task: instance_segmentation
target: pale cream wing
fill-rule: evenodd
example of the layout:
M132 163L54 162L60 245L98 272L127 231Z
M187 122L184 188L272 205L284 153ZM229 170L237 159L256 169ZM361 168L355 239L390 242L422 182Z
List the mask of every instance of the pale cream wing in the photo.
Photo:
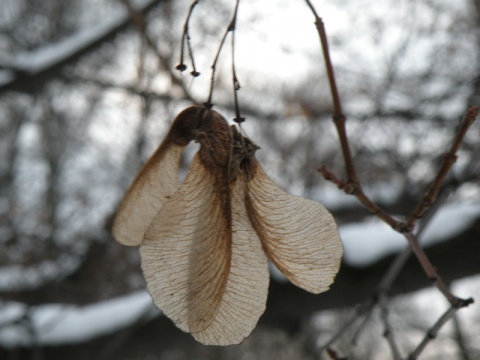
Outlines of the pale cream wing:
M142 267L149 291L156 305L184 331L201 330L209 325L216 313L225 289L230 264L231 246L228 236L228 225L224 220L221 203L218 199L219 193L213 178L203 167L196 154L183 183L178 190L166 203L154 218L145 234L144 242L140 248Z
M338 271L343 251L336 224L331 214L319 203L289 194L279 188L264 172L258 162L253 161L250 166L251 179L247 184L246 204L248 213L253 226L260 238L268 257L273 263L293 284L313 293L318 293L328 290Z
M145 236L145 240L140 249L143 270L147 283L147 287L156 305L184 331L191 332L198 341L207 344L225 345L239 342L252 331L260 315L264 311L268 286L267 260L261 249L261 245L252 228L248 226L245 209L237 206L232 209L232 204L239 201L235 195L231 196L227 181L222 181L220 177L205 170L197 155L194 159L184 182L176 193L172 196L153 220Z
M115 218L112 232L114 237L119 243L129 246L137 246L141 244L145 233L153 218L158 212L167 199L179 188L179 181L178 177L181 155L185 146L172 144L167 147L161 146L143 167L130 187L121 204Z
M269 281L268 262L260 241L249 221L244 202L245 196L245 183L239 180L233 185L232 194L232 236L231 265L224 296L219 306L217 314L209 327L199 332L191 332L195 339L203 344L212 345L225 345L238 344L254 330L260 316L264 313L267 298Z

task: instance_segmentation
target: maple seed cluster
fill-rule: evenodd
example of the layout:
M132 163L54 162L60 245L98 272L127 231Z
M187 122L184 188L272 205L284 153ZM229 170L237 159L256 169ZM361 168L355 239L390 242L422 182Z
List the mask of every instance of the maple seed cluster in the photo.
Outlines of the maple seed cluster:
M215 345L238 344L251 333L265 309L269 280L268 261L272 262L294 285L317 294L329 289L339 269L342 253L342 246L334 219L330 213L319 203L289 194L278 187L265 173L254 156L258 147L215 111L199 106L192 106L181 112L176 118L164 141L140 171L124 197L114 221L113 234L116 240L124 245L140 247L141 264L149 292L156 306L182 330L191 333L196 340L204 344ZM193 160L183 182L179 182L179 170L182 153L190 141L200 142L200 148Z

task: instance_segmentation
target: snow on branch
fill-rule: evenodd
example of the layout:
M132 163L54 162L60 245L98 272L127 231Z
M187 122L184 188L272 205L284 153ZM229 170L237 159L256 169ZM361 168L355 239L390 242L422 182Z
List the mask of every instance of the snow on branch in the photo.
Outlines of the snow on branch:
M108 18L103 22L89 28L85 28L57 43L49 44L31 51L14 55L8 63L3 63L0 69L0 93L7 91L32 92L49 79L53 77L67 65L74 63L80 58L116 36L117 34L125 29L131 24L129 12L123 6L119 13ZM136 10L141 13L147 13L159 4L164 0L142 0L140 1L135 1Z

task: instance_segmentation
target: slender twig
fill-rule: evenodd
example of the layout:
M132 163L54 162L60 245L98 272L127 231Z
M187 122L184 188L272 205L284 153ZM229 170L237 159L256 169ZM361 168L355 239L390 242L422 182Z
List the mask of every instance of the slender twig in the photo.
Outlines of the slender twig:
M405 251L398 257L380 283L376 293L370 302L369 313L378 302L385 327L385 334L395 359L400 359L400 354L392 332L391 326L388 320L387 306L385 302L385 294L403 267L411 252L413 252L428 277L451 304L450 310L446 312L428 332L424 339L410 356L411 359L415 359L440 329L455 313L459 309L472 303L473 299L461 299L452 294L450 290L429 260L419 243L418 238L413 232L417 221L423 217L435 202L439 193L442 184L448 172L456 159L456 154L468 129L475 121L478 111L478 107L473 107L468 110L450 149L446 154L434 180L419 204L412 213L406 223L397 220L376 204L365 195L360 184L350 148L345 125L346 117L343 113L339 93L337 87L333 68L330 58L327 37L323 22L318 15L310 1L306 0L316 19L315 23L320 39L322 48L333 101L334 111L333 119L338 134L345 163L345 169L348 181L341 180L323 166L318 169L326 179L331 181L348 194L352 194L372 212L398 232L403 233L409 244L409 250ZM329 347L348 327L353 325L358 317L354 317L342 327L339 332L324 346ZM422 229L416 235L420 235Z
M235 32L238 9L239 4L239 0L236 2L235 14L230 25L232 29L231 45L232 57L232 66L233 88L234 100L236 116L234 119L235 122L239 124L243 123L246 119L240 115L240 109L238 99L238 92L241 87L236 74L235 59Z
M460 359L465 360L471 360L470 351L466 343L466 340L463 333L459 317L458 316L454 316L452 320L453 322L454 328L455 334L454 332L454 337L460 353Z
M181 44L180 53L180 59L179 63L176 67L176 69L182 72L186 70L187 67L184 62L184 48L186 42L190 60L192 65L193 71L192 69L191 75L195 77L199 76L200 74L196 69L190 39L189 29L189 25L190 19L194 10L194 9L199 2L199 0L194 0L191 4L184 24Z
M437 287L453 306L457 303L463 304L462 300L453 295L438 274L421 247L412 231L416 221L421 218L434 202L438 194L441 185L448 171L456 159L456 153L468 129L476 119L478 108L474 107L468 110L450 149L431 186L424 196L423 200L410 217L407 224L398 221L379 207L364 194L361 188L351 154L345 127L346 118L343 114L332 65L330 59L326 33L323 22L314 10L310 2L306 0L308 5L313 11L316 18L316 26L321 40L334 106L334 120L342 147L348 180L346 184L323 166L319 169L327 180L334 182L338 187L355 196L371 211L397 231L403 233L413 251L428 277Z
M378 302L379 304L381 317L384 325L384 335L389 345L392 352L393 358L396 360L400 360L401 358L399 348L394 336L393 329L389 321L388 306L387 300L385 295L381 294L378 298Z
M373 306L371 310L370 308L370 311L367 311L365 315L355 331L353 331L353 334L351 338L351 342L352 346L358 345L357 344L358 339L363 331L367 326L367 325L372 318L373 312ZM375 306L376 301L375 299L373 303Z
M413 230L415 224L431 206L434 202L443 181L446 175L456 159L456 153L468 129L475 121L478 111L478 107L472 107L467 113L449 152L445 155L443 163L434 181L420 203L409 218L408 222L405 224L397 220L381 208L368 197L362 190L358 177L351 152L345 125L346 117L343 113L341 102L337 86L333 66L330 57L327 36L323 21L318 15L309 0L306 0L307 4L313 12L316 19L315 23L320 39L332 97L334 109L333 119L335 124L342 150L347 178L346 182L339 179L323 166L318 169L326 179L333 182L341 189L347 193L356 196L372 213L376 215L388 224L395 230L401 232L408 232Z
M475 122L479 109L478 107L471 107L466 113L460 127L448 152L444 155L444 159L438 171L437 175L427 191L419 205L415 209L410 216L406 224L406 230L411 231L414 227L418 219L420 219L425 214L435 201L439 191L440 187L452 165L453 165L457 158L456 154L470 126Z
M322 351L327 348L337 341L341 337L358 321L360 317L365 315L366 312L371 312L379 302L381 298L386 296L392 285L400 273L412 253L411 247L406 247L395 259L383 276L374 294L360 306L358 311L347 321L337 331L330 339L327 343L319 349ZM447 198L451 190L445 188L441 193L434 206L422 220L418 229L417 236L420 239L424 231L433 218L435 214Z
M213 97L213 92L215 81L215 76L216 68L219 56L224 43L228 34L229 30L227 29L223 35L220 44L213 62L211 66L212 71L211 76L210 87L208 99L204 104L207 108L211 108L213 105L212 101Z
M331 91L334 108L334 113L333 118L339 137L345 159L346 172L349 183L353 185L353 186L358 185L358 179L354 165L352 156L345 128L346 117L343 113L340 97L338 92L334 70L330 57L327 35L322 19L317 14L315 24L319 34L324 57L324 59Z
M213 105L212 98L213 100L213 92L215 81L215 74L218 61L220 54L224 44L227 37L230 32L234 33L235 29L238 10L240 0L237 0L234 12L231 20L221 39L218 49L211 67L212 70L210 87L208 99L204 104L206 108L211 108ZM238 107L238 103L237 103L235 83L236 79L234 62L232 66L234 88L235 104L236 110ZM232 40L232 48L234 45L234 40ZM237 112L237 117L241 117L238 114L238 109ZM233 49L232 51L232 57L234 54ZM232 63L234 60L232 58Z
M326 343L319 347L319 351L321 352L330 347L334 343L351 327L359 320L367 314L371 312L375 304L375 302L370 299L365 302L357 308L355 312L337 331Z
M342 107L333 67L330 57L328 41L323 21L318 15L309 0L306 0L307 4L313 12L316 19L315 24L319 35L329 82L334 109L333 120L338 134L344 160L347 181L345 182L339 179L323 166L318 169L327 180L334 182L337 186L348 194L354 195L363 203L366 208L379 217L393 228L398 229L402 228L403 224L394 218L366 196L361 187L351 152L345 125L346 121L346 117L343 113Z
M318 170L323 176L327 180L332 182L337 185L339 189L343 190L345 193L353 195L374 215L375 215L381 219L395 230L398 231L404 228L404 224L393 217L380 207L367 196L363 191L359 183L354 184L351 181L345 182L337 177L331 172L327 170L325 166L321 166ZM354 169L353 165L348 167L351 169Z
M439 275L435 267L431 263L425 253L423 249L420 245L416 237L413 233L406 233L405 236L408 241L410 246L416 257L422 267L428 278L437 288L445 297L448 300L452 307L459 308L467 306L473 302L473 299L463 299L459 298L452 294L450 290L443 280Z
M387 293L390 289L392 285L399 275L405 264L412 254L412 250L408 245L402 252L398 254L387 270L379 283L377 290L377 294ZM435 215L448 198L454 187L450 184L448 187L444 186L441 190L436 202L429 212L423 217L415 234L419 242L425 230L431 222Z
M343 324L324 346L319 349L323 351L334 343L362 317L366 318L365 314L372 311L377 304L381 306L381 299L385 296L400 273L409 257L412 253L412 248L409 246L396 257L380 281L376 291L359 309L350 319ZM446 187L442 187L439 195L434 205L427 214L423 217L417 232L415 235L417 239L421 239L421 237L436 213L444 203L453 189L453 185L450 184ZM466 306L473 300L470 299L460 301ZM454 301L457 302L457 298L453 297ZM392 348L392 352L397 351ZM389 324L385 324L386 326L390 326ZM387 320L384 317L384 322Z
M428 344L429 342L437 337L439 331L445 323L449 321L456 313L458 309L457 307L451 306L437 321L428 331L420 343L408 357L408 360L416 360L418 357ZM474 302L470 298L471 302Z

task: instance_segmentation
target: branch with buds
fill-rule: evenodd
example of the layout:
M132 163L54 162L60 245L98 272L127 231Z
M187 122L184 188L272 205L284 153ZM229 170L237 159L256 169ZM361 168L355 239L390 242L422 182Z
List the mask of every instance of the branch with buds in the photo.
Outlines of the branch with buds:
M434 339L441 327L453 317L458 310L473 303L473 298L463 299L456 296L452 293L439 274L437 269L433 266L418 240L418 232L415 233L417 222L426 216L430 208L435 204L442 185L447 174L457 158L456 154L468 130L476 119L479 109L478 107L471 107L465 114L460 127L449 149L443 157L443 161L434 179L415 209L408 217L406 222L400 221L380 207L365 194L362 188L351 152L346 127L346 117L343 112L333 67L330 57L327 36L323 21L309 0L305 1L315 17L315 24L319 35L332 97L334 110L333 119L339 138L345 165L347 180L342 180L322 165L318 170L326 180L330 181L346 193L355 196L368 210L390 226L396 231L403 234L409 245L409 251L400 254L398 260L393 263L391 269L384 278L379 289L363 308L362 314L371 312L376 305L380 307L383 321L385 325L385 336L395 359L401 359L400 351L394 338L392 328L388 321L387 305L385 300L385 296L409 255L413 252L428 278L447 300L450 304L450 308L442 315L420 343L409 355L407 359L416 359L431 340ZM328 350L331 344L349 327L355 323L350 321L323 347Z

